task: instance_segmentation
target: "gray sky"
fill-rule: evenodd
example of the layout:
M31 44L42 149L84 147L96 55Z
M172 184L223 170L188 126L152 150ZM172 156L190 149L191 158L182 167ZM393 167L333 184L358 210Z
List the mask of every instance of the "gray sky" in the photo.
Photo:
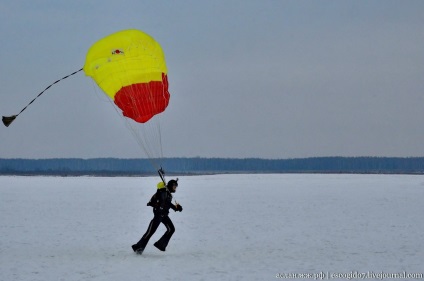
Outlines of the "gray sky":
M171 98L170 105L161 118L164 155L171 157L236 157L287 158L325 156L424 156L424 1L356 0L349 1L219 0L150 1L130 0L68 1L46 0L28 1L0 1L0 34L1 38L0 67L0 115L15 115L34 97L49 84L83 66L87 49L96 41L109 34L123 29L136 28L152 35L163 47L167 61ZM145 156L111 104L89 77L80 73L50 88L8 128L1 126L0 158L113 157L136 158Z

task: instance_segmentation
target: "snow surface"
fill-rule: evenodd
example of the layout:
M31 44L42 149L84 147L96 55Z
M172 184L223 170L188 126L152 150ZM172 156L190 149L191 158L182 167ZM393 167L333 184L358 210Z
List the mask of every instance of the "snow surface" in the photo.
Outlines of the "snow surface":
M145 205L154 191L159 178L115 177L0 177L0 280L243 280L275 280L278 274L371 272L400 273L424 273L424 175L386 175L252 174L247 175L221 175L181 177L175 198L184 208L182 213L170 213L176 229L166 252L160 252L151 245L166 231L162 224L150 241L142 257L133 253L130 247L143 235L152 217L152 210Z

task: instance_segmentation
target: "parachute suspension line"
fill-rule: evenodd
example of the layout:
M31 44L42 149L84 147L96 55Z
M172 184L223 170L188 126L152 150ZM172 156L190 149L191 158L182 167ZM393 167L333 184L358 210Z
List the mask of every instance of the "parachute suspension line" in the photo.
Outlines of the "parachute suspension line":
M144 149L143 145L140 139L135 130L133 130L131 125L130 124L130 120L122 115L122 113L114 103L112 99L108 98L102 99L103 94L101 95L99 94L97 85L93 80L92 82L93 90L99 100L104 101L109 103L116 113L118 117L124 121L125 126L131 133L138 144L143 150L147 155L147 153L146 149ZM155 167L155 165L151 162L151 166Z
M140 128L139 125L141 124L137 124L133 121L126 118L126 121L128 125L130 130L135 138L140 147L142 148L151 164L156 170L159 169L160 165L161 158L164 158L160 154L158 155L154 148L155 144L157 145L155 135L159 133L159 132L152 131L151 125L147 124L147 128ZM146 125L145 123L140 126ZM150 138L152 140L146 140Z
M130 131L135 139L146 155L151 165L158 171L161 166L161 160L163 157L163 153L161 137L160 118L160 114L154 116L148 121L144 123L138 123L130 118L123 116L120 112L115 103L113 106L117 112L125 121L126 126ZM127 76L125 74L120 81L121 85L129 85L127 89L133 93L129 96L130 102L133 106L133 110L137 112L137 114L141 116L143 112L139 111L137 106L135 106L138 102L136 96L138 92L137 86L126 81ZM153 103L149 106L154 107L155 101L153 93L152 95L153 90L149 85L145 85L148 104ZM127 73L129 72L125 65L118 65L122 72Z
M132 120L127 120L138 141L140 142L143 149L150 160L153 163L156 170L159 168L161 160L163 157L161 138L160 123L160 116L157 115L152 117L152 119L144 123L136 123ZM147 94L150 100L152 96L150 87ZM136 112L141 115L142 112ZM133 88L133 86L130 87Z
M130 132L132 134L138 145L143 151L147 156L150 163L155 169L158 169L160 165L154 161L154 157L153 155L147 148L143 141L142 136L139 131L136 127L137 124L134 124L135 121L131 120L128 118L122 115L118 108L113 102L113 101L109 99L109 101L111 105L114 109L118 116L123 120L126 127Z
M163 151L162 140L161 129L160 122L157 122L157 131L159 132L159 136L157 137L159 137L158 142L159 142L160 154L161 158L163 158Z
M3 116L2 119L3 122L6 127L7 127L24 111L25 111L28 106L29 106L39 97L52 86L69 77L74 75L79 72L83 70L83 68L80 69L70 74L65 76L49 85L42 91L32 100L21 110L18 114L10 116Z

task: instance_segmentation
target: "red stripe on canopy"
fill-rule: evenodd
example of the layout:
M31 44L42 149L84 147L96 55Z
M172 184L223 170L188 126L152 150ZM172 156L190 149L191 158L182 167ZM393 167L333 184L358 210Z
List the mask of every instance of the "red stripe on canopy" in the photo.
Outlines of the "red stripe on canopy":
M162 81L153 81L146 83L133 84L122 88L115 94L114 102L122 111L123 115L140 123L144 123L151 119L155 115L164 111L168 105L170 97L168 90L168 82L166 74L162 74Z

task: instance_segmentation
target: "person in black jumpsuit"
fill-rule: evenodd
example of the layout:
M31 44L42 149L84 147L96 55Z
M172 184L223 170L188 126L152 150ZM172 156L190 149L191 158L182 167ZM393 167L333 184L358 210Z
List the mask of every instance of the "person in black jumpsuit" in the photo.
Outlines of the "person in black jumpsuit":
M137 244L132 245L132 249L138 254L142 254L148 242L151 237L155 232L160 224L163 223L167 229L163 236L153 245L161 251L165 251L170 239L175 231L175 228L171 220L168 215L170 208L176 211L182 212L182 206L176 203L176 205L172 204L172 194L170 194L175 192L178 185L177 180L170 180L166 186L163 184L159 183L157 191L152 197L147 205L153 207L154 218L151 221L146 232L139 241Z

